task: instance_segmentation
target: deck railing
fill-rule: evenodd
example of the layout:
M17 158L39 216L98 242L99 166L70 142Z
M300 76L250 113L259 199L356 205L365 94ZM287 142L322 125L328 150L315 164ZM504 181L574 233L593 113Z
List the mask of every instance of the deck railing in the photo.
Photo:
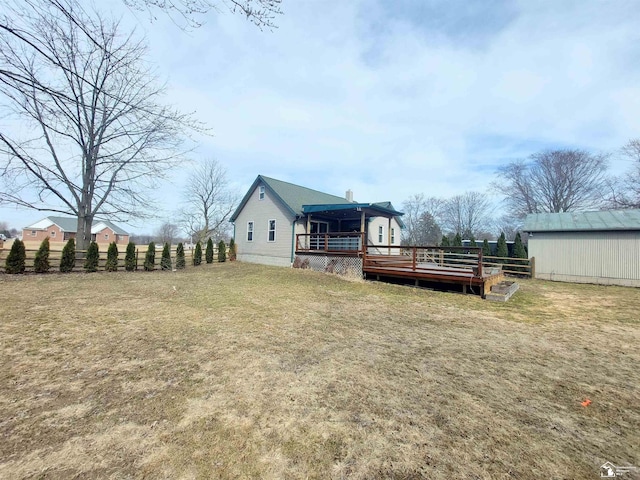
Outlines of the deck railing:
M364 233L356 232L336 232L332 233L308 234L296 234L296 252L318 252L350 254L358 253L362 253L363 249L362 247L363 243Z
M472 270L476 275L489 274L501 271L508 275L531 277L535 277L535 258L527 258L523 259L506 257L483 256L481 248L469 247L449 247L415 246L391 247L389 253L387 247L376 247L368 246L365 258L365 267L375 264L390 267L396 266L403 268L409 268L414 271L431 268Z
M379 252L380 247L368 247L365 257L364 267L376 267L409 269L414 272L436 269L442 271L467 271L474 276L483 277L483 268L482 249L474 247L458 247L404 246L402 247L391 247L392 253Z

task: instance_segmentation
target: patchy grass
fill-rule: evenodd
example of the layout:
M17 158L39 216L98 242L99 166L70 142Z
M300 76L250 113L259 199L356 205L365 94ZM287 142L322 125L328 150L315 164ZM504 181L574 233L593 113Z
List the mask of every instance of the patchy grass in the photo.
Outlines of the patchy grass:
M279 478L580 479L598 478L601 463L640 466L640 289L526 281L507 304L492 303L473 297L377 283L355 282L312 272L235 263L207 265L179 272L1 276L2 316L0 323L0 478ZM593 402L587 408L580 405L587 397Z

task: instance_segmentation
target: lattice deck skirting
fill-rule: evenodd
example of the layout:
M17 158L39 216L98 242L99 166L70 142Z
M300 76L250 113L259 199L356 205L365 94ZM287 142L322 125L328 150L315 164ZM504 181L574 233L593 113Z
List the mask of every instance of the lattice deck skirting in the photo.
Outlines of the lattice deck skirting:
M350 276L361 278L363 274L362 265L362 259L358 257L346 256L314 255L298 254L295 258L293 265L294 268L306 268L321 272L333 273L341 275Z

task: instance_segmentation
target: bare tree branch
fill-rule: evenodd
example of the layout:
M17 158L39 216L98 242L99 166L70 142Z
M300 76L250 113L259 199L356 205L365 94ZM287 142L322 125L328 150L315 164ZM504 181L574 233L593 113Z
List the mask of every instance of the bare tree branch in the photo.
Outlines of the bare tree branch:
M437 245L440 241L442 234L441 229L438 223L441 218L445 201L435 197L426 198L423 194L416 194L410 196L402 205L402 209L405 214L402 219L406 226L403 232L403 243L407 245L422 246Z
M185 153L184 143L189 133L203 129L191 116L162 105L163 88L157 85L157 78L145 65L146 46L129 35L122 35L117 22L108 21L97 13L89 15L73 0L29 0L24 3L15 3L11 29L0 29L0 71L13 73L0 77L0 94L12 108L16 119L22 123L17 133L0 133L0 151L7 160L1 165L4 185L0 194L0 202L10 202L38 210L70 213L78 217L78 244L81 251L86 246L93 218L98 214L115 220L144 216L148 210L147 194L172 166L176 165Z
M454 234L458 233L463 237L469 238L472 234L476 237L481 231L486 230L490 222L489 214L490 204L486 195L482 193L470 191L463 194L452 197L445 202L443 214L443 225L446 231Z
M230 189L224 167L214 159L209 159L197 166L191 173L184 191L185 205L180 214L183 226L187 234L191 236L195 242L199 241L203 242L211 237L216 241L220 240L228 231L229 227L228 220L236 208L239 200L239 195Z
M510 209L510 214L520 218L530 213L576 211L597 208L603 206L603 194L608 181L607 173L608 156L603 154L592 154L582 150L553 150L533 154L527 161L519 160L502 167L499 171L499 179L494 183L494 187L505 196L505 202Z
M613 208L640 208L640 139L631 139L621 150L622 155L632 161L633 165L622 177L614 178L608 183L609 196L608 194L608 201Z
M233 13L240 13L262 30L265 28L276 29L275 18L283 13L280 7L282 0L123 0L128 7L140 11L146 10L153 20L157 17L153 13L157 10L165 13L176 23L176 17L182 20L188 27L196 28L202 25L200 18L209 11L225 9Z

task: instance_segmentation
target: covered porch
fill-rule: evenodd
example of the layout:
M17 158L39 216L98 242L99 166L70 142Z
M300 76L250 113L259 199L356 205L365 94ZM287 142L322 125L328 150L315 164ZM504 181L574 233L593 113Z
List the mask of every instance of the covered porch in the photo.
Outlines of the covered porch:
M402 213L395 210L388 204L350 203L351 204L323 205L303 205L303 214L301 219L305 227L305 233L296 234L295 245L295 254L308 253L354 255L362 255L366 247L371 243L370 239L369 224L373 218L385 219L387 246L391 248L392 230L392 219L401 217Z

